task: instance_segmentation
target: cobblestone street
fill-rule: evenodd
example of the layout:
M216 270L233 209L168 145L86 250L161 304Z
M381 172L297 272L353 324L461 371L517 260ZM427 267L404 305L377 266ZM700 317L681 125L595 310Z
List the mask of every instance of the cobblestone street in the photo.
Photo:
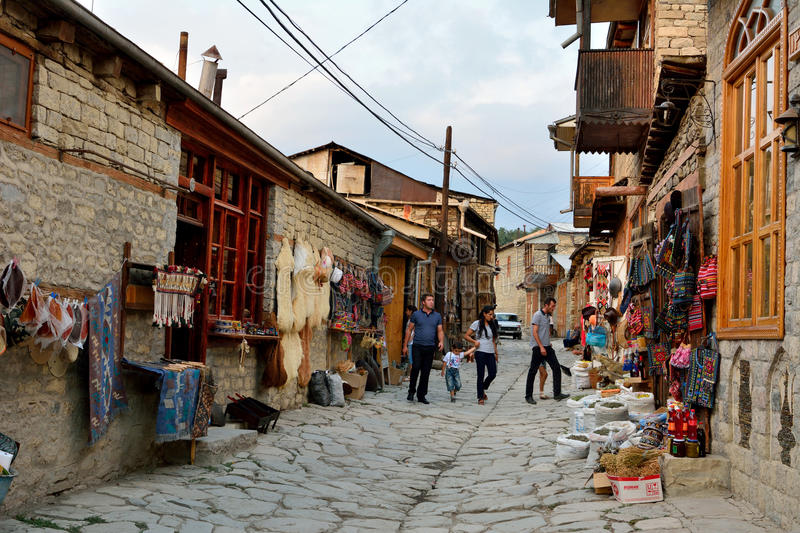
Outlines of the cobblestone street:
M589 474L583 460L554 465L555 440L567 427L567 405L547 399L532 407L522 401L529 354L526 341L503 341L497 381L491 386L485 407L475 403L475 365L462 369L463 388L456 403L449 402L443 380L435 370L431 375L430 406L405 401L406 387L388 387L385 393L367 393L363 401L350 402L346 408L312 406L282 414L276 431L259 437L258 446L217 467L178 466L127 476L116 483L81 492L73 492L20 514L27 522L8 518L0 522L0 531L66 531L127 533L295 531L304 532L377 530L382 531L501 532L612 531L619 533L637 530L712 532L751 532L780 530L744 502L722 497L668 497L664 503L623 506L609 496L600 496L583 486ZM572 354L560 353L561 363L571 363ZM550 378L545 392L552 395ZM572 383L563 380L568 392Z

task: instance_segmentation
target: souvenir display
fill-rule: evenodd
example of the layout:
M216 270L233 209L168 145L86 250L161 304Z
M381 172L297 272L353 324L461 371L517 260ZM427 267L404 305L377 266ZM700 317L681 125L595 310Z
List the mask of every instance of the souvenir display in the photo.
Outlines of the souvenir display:
M156 268L153 277L154 304L153 325L157 327L192 327L195 309L201 293L207 282L205 275L198 269L174 265L169 265L164 269Z

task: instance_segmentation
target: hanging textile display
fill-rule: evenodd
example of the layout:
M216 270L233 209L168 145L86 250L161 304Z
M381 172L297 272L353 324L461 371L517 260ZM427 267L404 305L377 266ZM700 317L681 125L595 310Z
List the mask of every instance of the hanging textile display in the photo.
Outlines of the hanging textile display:
M14 308L22 296L26 285L26 277L18 263L18 261L15 257L0 273L0 306L9 309Z
M715 334L711 333L701 341L701 345L693 351L687 383L686 401L704 407L713 408L716 382L718 378L720 362L720 356Z
M713 299L716 297L717 289L718 268L716 256L711 255L705 257L698 272L698 291L702 299Z
M153 325L157 327L192 327L194 314L196 306L199 302L199 297L207 282L205 275L198 269L174 265L169 265L165 269L155 268L153 281L154 305Z
M595 296L598 310L602 311L609 306L609 277L611 270L611 263L602 263L597 265L597 275L595 279Z
M121 310L120 285L120 273L117 273L105 287L89 300L89 389L90 411L90 444L94 443L105 434L110 423L121 410L128 406L123 382L121 378L120 327Z

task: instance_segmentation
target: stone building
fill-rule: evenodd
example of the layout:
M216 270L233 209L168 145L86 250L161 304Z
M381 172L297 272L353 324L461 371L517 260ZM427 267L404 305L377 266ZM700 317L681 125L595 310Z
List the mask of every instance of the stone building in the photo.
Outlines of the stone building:
M30 280L41 279L41 288L78 300L94 295L123 264L123 243L130 243L132 264L165 265L171 258L209 273L214 290L206 292L193 331L154 329L152 306L128 307L125 323L125 357L133 361L157 360L166 355L207 363L219 388L217 402L235 392L256 397L279 408L299 408L307 396L294 375L281 389L262 387L266 343L253 339L251 354L239 365L239 340L210 333L216 319L261 319L275 309L275 258L283 240L303 239L317 247L328 246L337 258L364 269L378 266L382 253L392 248L395 232L317 180L149 55L73 0L7 1L0 2L0 61L4 73L0 85L0 221L0 261L4 266L15 256ZM31 361L28 342L11 347L0 359L2 432L23 443L15 467L19 473L4 506L8 510L45 495L114 478L130 470L160 462L165 449L154 442L158 395L150 378L124 371L129 408L114 419L103 437L88 447L88 358L84 351L61 378ZM343 354L336 348L339 335L323 327L313 332L311 368L326 368Z
M706 328L718 337L721 361L711 422L712 450L730 461L730 487L735 495L755 505L783 527L793 526L800 515L793 489L800 480L795 408L800 392L797 376L799 340L797 303L800 281L796 250L799 242L795 223L798 188L796 100L791 99L800 88L800 73L796 66L800 10L793 2L738 0L657 0L639 5L624 2L592 14L592 22L609 21L608 50L594 51L583 42L579 62L607 57L619 64L638 55L627 70L637 89L629 93L627 103L604 101L605 109L591 109L592 102L580 97L589 93L589 84L601 94L615 82L600 69L582 79L579 66L576 150L592 149L611 153L611 194L589 194L592 234L608 241L611 253L635 253L636 248L664 236L664 209L672 197L690 211L692 233L701 238L699 256L717 255L719 263L719 287L716 301L705 305ZM568 2L551 0L550 7L557 24L575 24L573 1L570 20ZM625 120L614 120L614 107L627 107ZM597 111L605 112L602 132Z
M313 174L319 181L327 184L388 225L407 231L433 250L438 250L442 231L442 189L399 172L375 160L336 143L331 143L289 156L293 161ZM498 237L494 225L497 203L493 199L450 190L447 233L450 251L447 267L445 298L443 308L448 338L460 338L466 328L477 316L483 306L494 303L494 282ZM433 288L433 275L438 259L435 253L422 276L428 279L428 287ZM407 292L407 302L419 306L411 296L418 297ZM415 228L426 228L421 235Z

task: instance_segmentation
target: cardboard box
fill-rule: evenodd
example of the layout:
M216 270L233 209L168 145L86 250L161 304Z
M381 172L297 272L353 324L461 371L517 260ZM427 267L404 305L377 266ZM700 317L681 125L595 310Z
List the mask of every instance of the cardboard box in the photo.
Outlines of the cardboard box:
M367 377L366 375L361 375L357 373L347 372L340 374L344 382L347 382L353 389L351 393L345 396L348 399L353 399L358 400L362 398L365 392Z
M604 472L595 472L593 476L594 480L594 489L596 494L612 494L611 484L606 473Z
M391 366L383 370L386 377L386 382L390 385L401 385L405 372L398 368Z
M620 503L645 503L662 501L664 499L660 475L656 475L643 477L621 477L608 475L612 490L615 497Z

